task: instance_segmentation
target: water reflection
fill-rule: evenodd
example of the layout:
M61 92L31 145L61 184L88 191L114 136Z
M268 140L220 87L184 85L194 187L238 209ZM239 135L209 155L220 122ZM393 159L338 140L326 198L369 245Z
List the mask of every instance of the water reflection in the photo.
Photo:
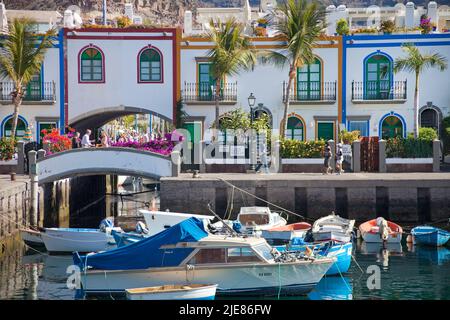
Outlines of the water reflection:
M336 277L324 277L314 289L308 295L309 300L353 300L353 289L351 281L348 276L342 277Z
M386 270L389 266L389 258L392 256L402 256L403 250L401 243L368 243L364 241L359 244L360 253L366 255L376 255L376 262L382 266Z

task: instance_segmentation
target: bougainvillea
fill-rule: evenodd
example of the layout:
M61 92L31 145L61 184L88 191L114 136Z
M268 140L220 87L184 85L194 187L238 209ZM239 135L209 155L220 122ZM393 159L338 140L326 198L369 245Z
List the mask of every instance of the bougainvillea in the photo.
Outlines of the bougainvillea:
M111 144L112 147L120 147L131 148L153 152L158 153L164 155L170 155L174 148L175 144L172 140L172 134L165 134L164 138L158 138L151 140L148 142L143 142L143 143L135 141L121 142L116 142ZM182 141L183 137L180 135L176 135L176 139L175 137L174 140Z
M0 139L0 160L5 161L7 161L13 159L14 154L15 150L16 140L12 141L11 138L6 138L4 137Z
M69 137L62 135L60 135L59 130L55 128L53 128L49 133L49 131L45 129L40 132L44 135L43 139L43 143L47 150L47 155L71 149L71 141Z

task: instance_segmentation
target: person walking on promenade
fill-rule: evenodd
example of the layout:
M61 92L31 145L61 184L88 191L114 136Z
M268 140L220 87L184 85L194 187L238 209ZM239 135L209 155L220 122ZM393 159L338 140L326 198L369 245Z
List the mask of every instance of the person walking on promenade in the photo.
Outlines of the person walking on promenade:
M101 147L108 147L110 146L108 137L105 131L104 130L101 134L101 138L100 142Z
M331 148L328 143L325 144L324 153L324 170L323 174L327 174L332 173L332 169L330 165L331 158L332 156L332 152Z
M336 174L339 175L343 172L342 167L343 160L342 143L338 143L337 145L336 158Z
M87 129L85 134L83 136L81 142L81 146L84 148L88 148L93 146L90 139L91 131L90 129Z
M76 149L81 148L81 145L80 132L76 132L72 138L72 149Z

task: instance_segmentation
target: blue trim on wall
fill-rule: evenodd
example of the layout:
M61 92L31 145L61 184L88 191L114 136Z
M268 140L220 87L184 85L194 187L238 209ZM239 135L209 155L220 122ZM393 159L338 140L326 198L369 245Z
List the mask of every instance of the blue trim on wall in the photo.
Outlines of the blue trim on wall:
M403 126L403 138L406 138L407 130L407 125L405 119L399 114L392 111L391 112L386 114L380 119L379 124L379 137L381 140L382 136L382 122L389 116L394 116L398 117L401 121Z
M41 95L44 95L44 67L45 60L44 60L41 65L40 73L41 89Z
M345 37L349 40L378 40L382 39L384 40L407 39L437 39L441 38L446 39L450 39L450 33L443 33L441 34L401 34L379 35L353 35L347 36Z
M65 94L64 90L65 86L64 69L64 40L63 35L64 37L63 29L60 29L58 36L59 48L59 73L60 79L59 83L60 89L60 94L59 98L60 106L60 122L59 126L61 135L62 134L64 134L65 124L65 110L64 106L65 100Z
M381 42L373 43L349 44L346 44L350 47L355 48L366 48L377 47L375 48L384 47L401 47L401 46L406 44L407 43L413 44L415 46L448 46L450 45L450 41L426 42L416 42L404 41L406 42L379 43Z
M11 115L6 116L2 121L0 125L0 137L3 137L4 135L4 126L8 120L12 118L13 116L13 114L9 114ZM18 118L24 122L26 126L28 126L28 122L27 121L23 116L19 115Z

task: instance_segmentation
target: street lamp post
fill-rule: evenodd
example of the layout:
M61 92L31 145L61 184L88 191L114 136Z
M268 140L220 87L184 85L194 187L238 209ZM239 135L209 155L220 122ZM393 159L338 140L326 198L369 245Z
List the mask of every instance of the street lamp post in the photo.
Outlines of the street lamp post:
M253 108L255 104L256 100L256 99L252 92L248 98L248 102L250 109L250 114L251 128L253 125L253 121L254 117ZM250 146L251 154L251 161L250 170L255 170L255 165L253 161L254 157L254 146L253 142ZM253 141L253 131L251 131L251 138Z

